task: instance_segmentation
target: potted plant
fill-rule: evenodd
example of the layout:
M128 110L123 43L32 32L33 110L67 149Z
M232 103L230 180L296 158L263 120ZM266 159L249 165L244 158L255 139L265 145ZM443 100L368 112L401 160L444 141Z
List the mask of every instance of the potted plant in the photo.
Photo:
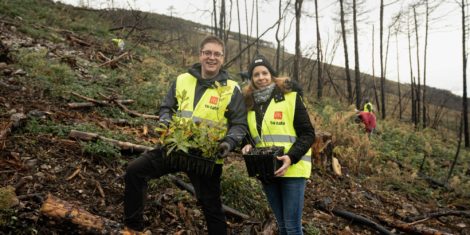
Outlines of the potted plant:
M179 109L173 117L168 126L162 125L156 128L157 132L162 133L159 139L161 146L163 146L164 158L169 167L178 170L192 172L202 175L210 175L217 159L219 141L226 135L226 124L218 122L211 122L203 120L199 121L195 121L191 119L182 117L178 115L187 103L186 91L184 90L181 94L177 94L177 99L180 99L180 105ZM229 95L227 86L220 86L217 82L215 85L221 101ZM223 113L218 114L223 116Z
M284 147L271 146L269 147L262 147L254 148L248 153L243 155L249 176L251 177L266 178L270 178L274 177L274 172L282 166L283 162L276 158L284 154Z

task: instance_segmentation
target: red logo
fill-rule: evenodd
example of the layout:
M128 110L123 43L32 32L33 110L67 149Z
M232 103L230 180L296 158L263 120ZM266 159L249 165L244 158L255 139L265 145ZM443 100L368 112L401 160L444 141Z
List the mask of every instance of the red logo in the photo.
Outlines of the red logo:
M217 104L218 102L218 97L214 96L211 96L210 101L208 101L212 104Z
M274 119L282 119L283 114L282 113L281 111L276 111L274 114Z

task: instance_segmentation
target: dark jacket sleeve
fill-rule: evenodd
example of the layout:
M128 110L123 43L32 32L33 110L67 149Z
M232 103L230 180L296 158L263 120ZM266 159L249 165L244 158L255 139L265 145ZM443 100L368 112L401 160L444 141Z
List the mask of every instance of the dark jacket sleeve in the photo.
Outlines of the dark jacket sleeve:
M296 104L294 118L294 128L297 134L297 138L293 145L290 149L287 154L291 159L292 164L297 163L305 154L309 149L314 142L315 138L315 131L310 120L307 110L300 95L298 93L296 99Z
M246 108L243 97L239 88L237 87L233 93L231 100L229 104L225 113L225 117L227 118L228 122L228 129L226 137L222 140L227 142L231 145L231 149L233 149L239 145L244 137L248 133L247 120L247 113Z
M178 110L178 107L176 97L176 81L172 83L172 84L160 107L159 114L160 119L159 117L160 122L167 124L171 121L172 116L174 112L174 110Z

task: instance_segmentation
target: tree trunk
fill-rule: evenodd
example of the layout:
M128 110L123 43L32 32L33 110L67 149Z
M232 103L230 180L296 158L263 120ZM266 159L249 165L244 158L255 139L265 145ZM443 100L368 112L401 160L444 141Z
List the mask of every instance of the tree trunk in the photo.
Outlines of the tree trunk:
M322 98L323 86L322 67L322 60L321 41L319 25L318 6L318 1L316 0L314 1L315 5L315 17L316 23L317 51L317 76L318 81L317 90L317 96L319 100Z
M219 32L217 24L218 24L217 17L217 0L213 0L213 11L214 27L214 35L218 35L218 31Z
M248 11L247 0L244 1L245 5L245 12L246 30L246 45L250 45L250 35L251 37L249 24ZM247 64L249 65L251 62L251 52L250 47L248 47L247 52Z
M353 0L353 15L354 35L354 44L355 50L354 48L355 54L355 82L356 88L355 86L356 92L356 108L360 111L361 95L360 72L359 59L358 36L357 21L357 16L356 18L357 13L356 0Z
M465 22L466 15L465 8L467 4L466 5L467 0L461 0L462 23L462 52L463 58L462 56L463 70L463 110L462 110L464 122L463 124L464 126L464 134L465 146L466 148L470 147L469 131L468 126L468 117L467 84L467 79L466 75L467 67L467 61L466 40L466 27L467 27Z
M398 92L399 110L399 120L403 119L402 118L402 100L401 93L400 78L400 74L399 57L399 53L398 36L398 30L395 35L396 41L396 47L397 55L396 53L397 67L397 80Z
M425 30L424 60L423 63L423 94L422 98L423 110L422 116L423 122L423 128L427 128L427 120L426 99L426 83L427 71L426 73L427 67L427 54L428 40L429 20L429 4L428 0L425 0L426 9Z
M380 105L377 88L376 82L375 69L375 47L375 28L373 24L372 27L372 55L371 53L372 63L373 84L375 103L376 101L376 106L378 111L381 112Z
M240 10L239 1L240 0L236 0L237 7L237 11L238 29L238 53L240 53L239 64L239 71L242 72L243 70L243 55L241 54L242 46L241 26Z
M296 19L295 26L295 37L296 35L295 44L295 51L293 75L293 80L299 82L301 78L300 71L300 65L302 54L301 56L300 39L300 27L301 11L303 0L295 0L295 15Z
M411 120L415 125L416 126L417 125L416 120L415 96L414 79L412 63L411 46L411 31L409 21L409 16L408 19L408 30L407 34L409 53L409 58L410 74L411 94Z
M280 66L280 62L281 46L281 42L279 33L281 24L282 13L281 8L282 10L282 0L279 0L278 13L278 17L279 21L277 25L276 34L276 40L277 44L276 51L276 63L275 67L276 71L280 72L279 70Z
M345 23L344 14L345 16L344 9L343 0L339 0L340 4L340 11L341 27L341 31L342 35L344 52L345 62L345 70L347 85L348 96L348 100L349 104L353 104L353 95L352 88L350 71L349 64L348 51L346 34Z
M416 45L417 67L417 80L416 99L416 109L417 127L419 127L421 114L421 86L420 69L419 50L419 30L417 20L416 6L414 6L413 9L414 16L415 30Z
M382 119L386 119L386 115L385 92L385 78L384 71L383 52L383 24L384 4L383 0L381 0L380 5L380 58L381 76L381 80L380 78L381 84L381 111Z

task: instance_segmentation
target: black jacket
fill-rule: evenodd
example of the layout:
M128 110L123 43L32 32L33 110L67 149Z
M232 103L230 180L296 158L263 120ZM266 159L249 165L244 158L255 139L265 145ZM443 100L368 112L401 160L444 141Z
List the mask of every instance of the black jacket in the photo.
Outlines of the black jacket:
M297 136L296 140L290 149L287 153L291 160L292 164L294 164L300 161L301 157L305 155L313 143L315 139L315 131L310 120L307 110L303 102L301 95L297 92L296 100L296 104L294 116L294 123L293 123ZM261 128L264 115L267 108L273 98L276 102L280 102L284 99L284 95L280 88L276 87L272 93L271 98L265 102L260 104L255 103L253 108L256 114L256 118L257 126L258 133L261 133ZM253 143L254 142L250 135L248 141L244 139L245 143Z
M228 121L228 132L222 141L228 142L233 150L238 144L239 144L248 131L247 130L246 109L243 97L239 88L234 90L234 91L229 104L225 113L225 116ZM213 86L215 81L219 82L222 85L226 85L229 77L227 72L225 70L221 70L219 74L212 79L202 79L201 72L201 65L198 63L192 66L188 71L191 75L197 78L197 83L196 87L193 107L195 107L206 90L208 88ZM159 115L160 117L160 121L168 124L175 110L178 110L178 105L176 97L176 81L172 83L172 84L160 107Z

